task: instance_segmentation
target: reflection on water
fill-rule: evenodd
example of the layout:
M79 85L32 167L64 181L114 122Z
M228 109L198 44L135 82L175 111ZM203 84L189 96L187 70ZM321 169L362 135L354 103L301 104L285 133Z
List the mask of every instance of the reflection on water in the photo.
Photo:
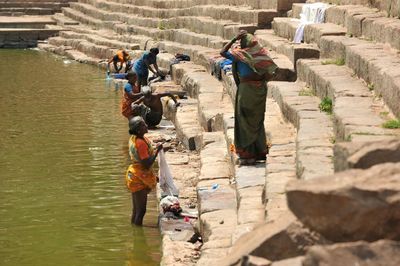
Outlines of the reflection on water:
M0 112L2 116L0 123L0 265L158 265L160 258L160 236L156 227L157 217L155 194L150 197L145 222L149 227L139 228L130 226L131 198L124 185L123 174L129 162L127 145L128 141L127 122L119 113L120 92L106 86L103 72L94 67L68 61L40 51L0 49Z

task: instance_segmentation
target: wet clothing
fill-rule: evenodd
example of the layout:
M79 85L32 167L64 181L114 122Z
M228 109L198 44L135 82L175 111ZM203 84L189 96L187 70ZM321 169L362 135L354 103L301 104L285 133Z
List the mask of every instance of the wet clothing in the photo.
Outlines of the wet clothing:
M145 62L146 61L150 64L148 65L156 64L156 55L148 51L147 51L143 53L143 55L139 59L134 62L133 67L134 71L137 75L139 80L140 85L147 85L147 80L149 73L148 67Z
M234 140L235 150L239 157L243 159L254 159L265 158L267 151L266 138L264 124L264 120L267 92L266 82L268 78L273 76L277 68L276 64L273 61L268 55L266 50L258 44L257 40L252 34L248 34L243 38L247 48L241 49L237 48L223 54L224 57L233 61L232 70L237 77L235 80L238 86L235 102L235 121Z
M135 86L133 86L129 83L126 83L124 87L123 97L121 103L121 111L122 115L123 115L129 119L129 118L133 116L133 112L131 108L131 104L138 99L131 99L133 98L129 97L129 93L133 92L134 93L139 93L140 91L139 87ZM139 95L138 98L140 97Z
M146 138L139 138L134 135L132 135L129 141L129 153L132 160L132 164L129 167L126 173L126 183L128 188L131 192L135 192L146 189L151 189L155 188L156 184L156 176L154 172L152 166L148 169L145 168L140 161L154 155L154 151L152 147L151 142Z

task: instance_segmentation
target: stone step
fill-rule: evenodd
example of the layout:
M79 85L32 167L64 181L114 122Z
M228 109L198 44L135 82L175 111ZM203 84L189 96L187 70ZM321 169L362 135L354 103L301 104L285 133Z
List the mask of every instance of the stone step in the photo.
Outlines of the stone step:
M345 36L323 36L319 44L321 52L321 57L326 57L344 60L345 64L354 71L357 76L365 80L370 88L375 91L376 95L382 96L384 101L398 119L400 116L400 81L399 77L400 73L400 63L398 55L396 51L392 51L382 44L362 40Z
M151 27L139 26L132 24L127 24L108 17L106 18L111 20L105 20L95 19L70 8L64 8L63 11L66 16L83 23L99 28L115 29L118 34L132 34L147 35L154 39L160 39L175 40L182 43L189 44L198 45L215 48L219 48L227 42L220 37L204 34L195 33L184 29L165 29L162 27ZM155 21L151 19L147 19L147 22L155 23ZM228 30L232 31L236 30L234 26ZM117 17L123 19L127 16Z
M80 23L67 17L63 14L61 13L57 13L52 16L53 20L56 21L57 24L61 26L73 25L77 25Z
M23 28L38 29L42 29L44 28L46 24L56 24L56 22L50 17L52 16L48 16L44 15L46 16L20 16L16 17L0 16L0 28L12 28L19 29Z
M152 28L157 28L161 30L180 29L184 28L199 34L214 35L222 38L229 39L240 30L243 29L253 33L256 28L256 24L240 24L231 20L216 20L209 17L179 16L166 19L161 19L157 17L145 17L135 14L128 14L124 12L109 12L108 10L100 9L88 4L78 3L73 3L70 7L86 15L106 21L120 21L128 24L132 26L136 26Z
M94 44L84 39L68 39L61 37L53 37L48 40L50 45L57 46L72 47L70 48L86 55L86 57L97 58L98 63L103 59L111 58L115 53L117 49L111 49L107 46Z
M274 30L258 30L254 33L258 39L263 46L273 50L278 53L285 55L292 62L295 67L296 65L296 60L303 58L319 58L319 48L314 44L304 44L306 43L295 44L285 38L277 36L273 31Z
M202 136L203 130L200 126L199 122L197 118L198 112L198 101L192 98L186 99L179 99L181 106L175 109L173 101L168 98L162 98L162 101L164 109L164 115L166 118L174 123L177 136L178 139L182 142L186 149L200 151L203 145L203 140ZM164 82L162 82L161 86L165 87Z
M325 97L332 99L333 109L333 116L336 141L342 141L371 140L380 139L384 136L400 135L400 130L386 129L382 127L382 124L394 116L389 116L389 111L383 102L381 98L377 97L367 86L364 82L357 78L352 76L352 72L347 66L338 66L334 64L324 64L325 61L313 60L300 60L298 63L298 75L299 79L305 81L315 94L321 99Z
M222 128L222 125L217 123L222 120L222 115L227 112L231 111L232 107L228 96L224 94L224 90L221 83L211 77L204 67L195 64L191 62L183 64L177 64L172 66L172 72L174 77L178 80L185 91L187 91L188 95L193 98L198 99L199 104L198 108L200 125L207 131L213 131L214 128ZM220 101L220 104L216 105L216 101Z
M59 30L45 29L28 28L18 29L0 29L0 48L26 48L37 47L38 41L42 40L46 40L48 38L59 34Z
M400 20L397 18L390 18L376 8L371 8L367 6L353 5L335 6L331 5L325 12L325 22L337 24L346 27L348 35L382 43L388 43L395 49L400 49L400 44L398 36L400 29ZM295 4L293 9L297 15L301 9L301 4Z
M293 83L287 82L269 82L269 88L272 96L280 107L283 116L296 127L297 131L296 146L296 169L297 177L303 179L309 179L325 175L328 173L333 173L333 125L331 117L327 114L319 110L320 99L315 96L309 96L302 91L307 90L305 82L297 82Z
M71 31L64 31L60 33L60 37L62 37L66 39L83 39L97 45L106 46L112 49L122 49L120 48L131 50L139 50L140 48L139 44L131 43L127 43L115 40L104 38L97 35L91 34L76 33Z
M11 16L14 14L33 15L51 15L55 13L56 11L51 8L32 7L22 8L17 8L14 7L10 8L0 8L0 14L3 16ZM60 12L60 11L61 10L57 11Z
M279 107L275 100L270 95L267 99L265 122L267 141L270 146L266 164L265 184L262 199L265 205L265 220L268 222L275 220L289 210L286 202L285 187L288 182L297 178L296 173L296 133L293 125L287 122L283 117Z
M76 21L80 23L86 24L96 28L99 29L106 26L107 24L102 21L103 20L93 18L88 16L86 16L80 12L77 11L71 8L63 8L63 14L68 18Z
M194 6L183 8L173 8L169 7L165 8L157 8L145 6L138 6L130 4L124 4L101 0L85 0L80 2L93 5L98 8L105 9L112 12L123 12L127 14L134 14L143 17L151 17L163 19L176 17L191 16L210 17L217 20L229 20L245 24L255 24L261 27L269 26L273 18L279 14L276 10L270 9L254 9L249 6L234 6L228 5L224 6L212 5L206 5Z
M194 6L209 5L221 5L225 6L230 5L235 7L248 6L254 9L273 9L282 11L286 11L291 9L292 3L300 2L304 2L304 0L277 0L271 1L255 0L196 0L192 1L182 0L168 0L164 1L156 0L147 1L143 0L113 0L113 2L125 4L130 4L138 6L145 6L159 8L185 8Z
M69 5L69 3L67 2L62 2L46 1L42 2L24 1L6 1L2 0L4 1L0 1L0 9L5 8L48 8L53 10L57 10L59 12L61 9L61 7L65 7Z
M305 25L304 30L304 42L309 43L319 43L319 41L322 36L333 35L345 35L347 30L343 27L335 24L329 23L318 23L316 24L309 24ZM276 17L272 23L272 27L277 35L285 38L293 41L296 31L300 24L300 20L292 18L284 18Z
M64 56L73 60L75 60L79 62L88 64L93 65L97 65L99 60L98 58L93 58L86 55L86 54L67 46L55 46L51 44L38 44L39 48L59 55Z

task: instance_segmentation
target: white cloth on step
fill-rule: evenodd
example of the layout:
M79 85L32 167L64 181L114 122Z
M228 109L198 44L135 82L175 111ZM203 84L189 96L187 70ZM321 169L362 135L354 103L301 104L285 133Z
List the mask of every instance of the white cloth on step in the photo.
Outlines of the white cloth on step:
M164 195L169 195L173 196L173 195L177 196L179 195L179 191L176 187L173 181L173 178L166 160L165 158L165 154L163 150L161 150L158 155L159 173L159 184L162 191Z
M304 4L302 7L302 11L300 15L300 23L296 31L293 41L295 43L299 43L303 40L304 34L304 30L305 26L309 24L320 23L324 23L325 19L325 12L329 5L325 3L310 3L308 4Z

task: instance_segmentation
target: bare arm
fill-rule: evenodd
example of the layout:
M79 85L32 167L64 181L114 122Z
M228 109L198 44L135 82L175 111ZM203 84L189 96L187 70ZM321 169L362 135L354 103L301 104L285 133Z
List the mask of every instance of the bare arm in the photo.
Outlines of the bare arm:
M243 30L241 30L234 38L221 49L220 54L221 56L225 57L225 54L237 40L241 40L247 33L247 31Z
M143 102L144 98L144 96L141 97L133 102L132 104L139 104Z
M158 94L158 97L162 98L161 97L169 96L174 102L176 106L179 106L180 104L177 100L175 96L172 94L168 92L164 92L166 93L162 93Z

